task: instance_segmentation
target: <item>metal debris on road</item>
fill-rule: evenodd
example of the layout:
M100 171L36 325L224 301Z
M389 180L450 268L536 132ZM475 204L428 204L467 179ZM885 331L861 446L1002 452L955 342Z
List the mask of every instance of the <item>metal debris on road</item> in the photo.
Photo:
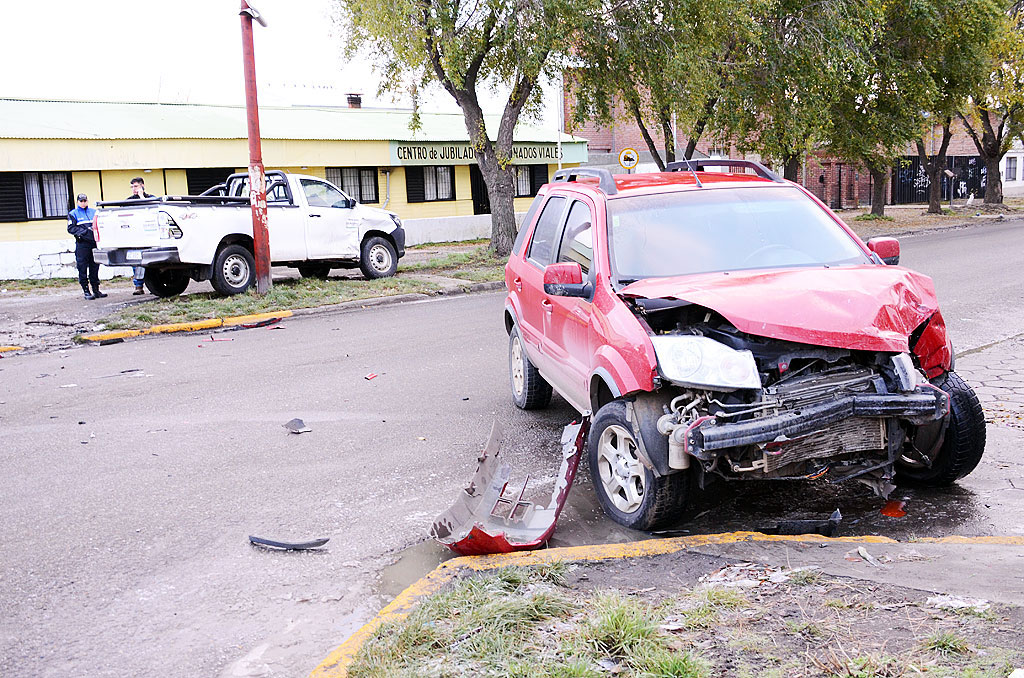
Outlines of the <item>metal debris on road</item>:
M779 535L792 535L815 534L833 538L837 533L842 517L841 511L837 508L828 519L804 519L779 521L775 527L765 528L758 530L764 534Z
M550 537L572 486L590 425L589 416L580 423L569 424L562 432L562 462L549 503L545 508L525 499L530 476L526 476L520 489L507 492L512 466L498 461L501 433L500 426L495 421L486 445L478 461L478 466L470 485L461 491L454 505L435 519L430 531L431 536L457 553L464 555L503 553L540 548Z
M303 550L316 549L322 546L328 542L329 538L316 539L303 542L285 542L267 539L250 535L248 538L252 545L262 547L268 547L273 549L290 550Z
M285 428L291 433L295 434L299 434L312 431L313 430L306 426L303 420L298 418L295 418L282 425Z
M379 376L375 373L370 373L366 375L365 374L364 379L369 381Z

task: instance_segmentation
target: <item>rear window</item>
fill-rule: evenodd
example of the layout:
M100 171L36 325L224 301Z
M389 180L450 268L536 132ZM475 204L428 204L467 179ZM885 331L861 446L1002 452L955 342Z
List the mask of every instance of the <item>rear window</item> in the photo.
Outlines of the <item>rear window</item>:
M796 188L771 186L721 189L707 189L614 199L608 201L610 250L615 277L622 281L710 272L767 268L847 265L870 263L861 248L825 211Z

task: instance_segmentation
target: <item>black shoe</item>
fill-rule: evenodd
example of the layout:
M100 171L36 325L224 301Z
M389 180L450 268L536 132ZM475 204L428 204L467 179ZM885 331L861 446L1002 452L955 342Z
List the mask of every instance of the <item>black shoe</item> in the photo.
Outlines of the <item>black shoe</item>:
M96 288L93 293L93 297L97 299L104 298L108 296L106 293L102 293L98 288Z
M88 291L85 291L83 296L85 300L94 300L96 297Z

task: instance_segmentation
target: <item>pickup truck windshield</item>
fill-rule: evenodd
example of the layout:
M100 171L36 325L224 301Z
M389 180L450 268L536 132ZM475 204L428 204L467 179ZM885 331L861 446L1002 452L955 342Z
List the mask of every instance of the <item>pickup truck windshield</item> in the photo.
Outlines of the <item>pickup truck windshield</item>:
M870 262L859 246L817 205L796 188L771 186L721 189L710 188L683 192L618 198L608 201L611 260L615 277L620 281L711 272L765 268L863 264Z

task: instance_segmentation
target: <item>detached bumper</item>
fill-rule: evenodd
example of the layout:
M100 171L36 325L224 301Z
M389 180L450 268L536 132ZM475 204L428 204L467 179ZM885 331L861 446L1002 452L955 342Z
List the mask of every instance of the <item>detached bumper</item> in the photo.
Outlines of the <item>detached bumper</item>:
M716 423L712 418L686 431L686 451L701 460L711 460L716 450L767 443L796 438L828 428L850 418L901 418L920 423L942 419L949 412L949 396L937 387L904 394L857 394L802 408L796 411L735 423Z
M154 247L147 248L94 249L93 253L96 263L111 266L149 266L159 264L181 264L177 247Z

